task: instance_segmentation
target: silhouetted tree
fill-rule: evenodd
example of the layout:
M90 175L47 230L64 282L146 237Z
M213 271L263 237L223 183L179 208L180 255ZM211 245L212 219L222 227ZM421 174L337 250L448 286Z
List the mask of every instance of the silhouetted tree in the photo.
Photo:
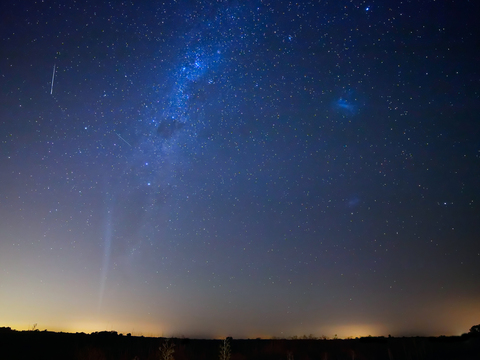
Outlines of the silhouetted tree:
M480 324L478 325L476 325L471 327L469 332L472 334L479 335L480 335Z

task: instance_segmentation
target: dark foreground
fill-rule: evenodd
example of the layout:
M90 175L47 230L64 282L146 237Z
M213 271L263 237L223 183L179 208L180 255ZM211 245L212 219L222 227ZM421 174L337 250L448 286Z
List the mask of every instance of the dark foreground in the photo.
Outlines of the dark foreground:
M390 360L427 360L480 359L480 337L466 334L458 337L424 337L394 338L372 337L344 340L314 340L310 339L288 340L242 340L230 339L231 360L344 360L381 359ZM143 360L164 359L159 348L167 339L140 337L118 334L115 332L105 332L90 334L78 333L74 334L43 331L15 331L8 328L0 328L0 359L45 359L54 360L58 359L95 360ZM174 346L173 359L178 360L220 360L219 350L224 341L218 340L182 339L170 339Z

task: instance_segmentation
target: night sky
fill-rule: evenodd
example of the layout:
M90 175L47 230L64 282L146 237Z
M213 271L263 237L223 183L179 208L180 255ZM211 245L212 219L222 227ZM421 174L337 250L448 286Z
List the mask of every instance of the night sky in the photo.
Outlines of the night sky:
M480 50L477 1L266 1L44 1L2 1L0 16L0 326L79 332L112 330L139 335L205 337L284 337L307 334L330 336L461 334L480 322Z

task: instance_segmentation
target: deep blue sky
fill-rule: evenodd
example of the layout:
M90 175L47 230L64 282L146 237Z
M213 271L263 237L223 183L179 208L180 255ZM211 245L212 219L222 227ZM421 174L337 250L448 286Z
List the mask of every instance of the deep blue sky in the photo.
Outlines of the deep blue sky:
M27 1L1 4L0 39L0 325L66 331L114 330L147 335L206 337L226 336L245 337L315 334L324 336L459 334L480 322L480 241L480 198L479 45L475 2L404 1L176 1L165 2Z

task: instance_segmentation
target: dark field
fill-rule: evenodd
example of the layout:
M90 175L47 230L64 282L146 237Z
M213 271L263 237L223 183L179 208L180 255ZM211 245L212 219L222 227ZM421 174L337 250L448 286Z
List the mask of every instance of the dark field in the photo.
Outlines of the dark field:
M395 359L426 360L480 359L480 337L470 334L466 334L456 337L407 337L398 338L370 337L342 340L338 339L326 340L301 339L245 340L229 339L230 351L230 360L309 360L318 359L322 360L333 359L341 360L366 359L391 360ZM161 338L142 337L118 334L114 332L104 332L89 334L56 333L47 331L15 331L4 327L0 332L0 359L10 360L21 359L45 359L54 360L58 359L121 360L143 360L164 359L160 347L168 340ZM184 338L169 339L174 346L173 360L211 360L220 359L219 351L224 340L200 340Z

